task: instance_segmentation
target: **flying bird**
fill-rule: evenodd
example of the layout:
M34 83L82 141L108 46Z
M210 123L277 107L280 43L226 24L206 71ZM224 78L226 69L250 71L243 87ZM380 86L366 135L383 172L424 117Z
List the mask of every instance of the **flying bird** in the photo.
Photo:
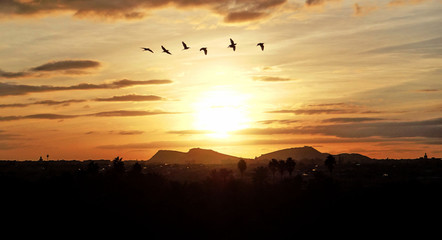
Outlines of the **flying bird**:
M149 51L153 53L155 53L149 48L140 47L144 50L142 51Z
M168 50L162 46L161 47L164 53L166 53L170 55L173 55L168 51L170 50Z
M191 47L188 47L182 40L182 44L184 48L183 50L186 50L190 48Z
M207 49L208 48L204 47L200 49L200 51L204 51L204 54L207 55Z
M228 47L228 48L232 48L234 52L236 49L236 44L230 37L230 43L231 43Z
M260 46L262 51L264 50L264 43L258 43L257 46Z

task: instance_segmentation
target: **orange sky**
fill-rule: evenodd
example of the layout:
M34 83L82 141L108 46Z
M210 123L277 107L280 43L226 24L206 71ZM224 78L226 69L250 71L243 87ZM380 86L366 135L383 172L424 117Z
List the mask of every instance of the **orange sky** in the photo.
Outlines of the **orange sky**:
M95 0L90 1L70 0L48 1L26 0L7 0L0 3L0 159L35 160L49 153L50 159L111 159L118 155L126 159L148 159L160 149L187 151L194 147L210 148L224 153L250 158L278 149L308 145L329 153L355 152L376 158L415 158L427 153L429 157L442 157L442 1L438 0L282 0L258 1L244 0L208 1L156 0L115 1ZM228 47L230 37L237 43L235 51ZM161 45L171 51L172 55L162 53ZM260 42L265 42L264 52L256 44ZM141 47L151 48L155 53L142 51ZM191 48L183 51L182 41ZM199 50L207 46L207 56Z

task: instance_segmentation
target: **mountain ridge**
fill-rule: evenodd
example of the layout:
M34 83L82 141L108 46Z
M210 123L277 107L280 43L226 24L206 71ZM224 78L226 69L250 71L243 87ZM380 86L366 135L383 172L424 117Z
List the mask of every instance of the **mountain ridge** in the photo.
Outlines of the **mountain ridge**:
M300 162L305 161L315 162L318 163L323 161L330 153L322 153L316 149L310 146L305 146L303 147L296 147L279 150L263 154L260 156L253 159L238 157L221 153L210 149L194 148L191 149L187 152L183 152L172 150L160 150L148 160L149 163L160 164L236 164L241 159L251 162L259 163L268 161L272 159L284 160L290 157L295 160ZM346 162L365 162L373 160L373 159L358 153L342 153L334 155L337 161Z

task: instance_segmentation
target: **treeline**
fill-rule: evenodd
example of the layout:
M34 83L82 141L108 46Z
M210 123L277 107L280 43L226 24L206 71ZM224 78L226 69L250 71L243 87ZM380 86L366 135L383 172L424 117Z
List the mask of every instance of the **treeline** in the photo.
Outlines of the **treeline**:
M436 181L430 184L417 181L387 182L377 185L356 184L351 186L343 185L339 177L333 173L334 164L323 162L324 166L333 166L326 172L317 170L308 181L298 174L293 174L297 168L296 161L292 159L269 161L268 165L252 167L241 161L237 165L237 169L220 168L211 170L204 180L191 182L171 180L156 172L144 167L142 163L125 164L122 158L116 157L106 169L98 163L93 161L88 162L75 171L54 172L48 166L40 171L49 171L37 177L31 177L2 173L0 177L2 216L10 224L15 225L24 223L43 228L89 229L93 231L118 231L143 233L148 238L188 237L209 239L270 238L287 237L294 238L303 234L330 234L339 230L343 234L363 232L368 230L384 233L396 228L419 229L425 224L426 228L432 225L432 218L427 218L428 213L439 214L442 185ZM251 182L244 176L248 173L251 177ZM241 172L236 178L233 171ZM278 174L282 177L272 177Z

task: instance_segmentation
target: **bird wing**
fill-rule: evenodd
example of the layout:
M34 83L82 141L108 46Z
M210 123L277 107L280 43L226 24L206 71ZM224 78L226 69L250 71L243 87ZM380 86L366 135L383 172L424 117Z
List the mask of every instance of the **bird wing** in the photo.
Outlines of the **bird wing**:
M182 44L184 48L187 48L187 46L182 40Z
M167 51L162 45L161 47L163 51Z
M232 47L234 52L236 50L236 46L234 45Z
M153 53L154 53L151 49L147 48L147 51L149 51Z
M230 38L230 41L232 45L234 45L234 41Z

